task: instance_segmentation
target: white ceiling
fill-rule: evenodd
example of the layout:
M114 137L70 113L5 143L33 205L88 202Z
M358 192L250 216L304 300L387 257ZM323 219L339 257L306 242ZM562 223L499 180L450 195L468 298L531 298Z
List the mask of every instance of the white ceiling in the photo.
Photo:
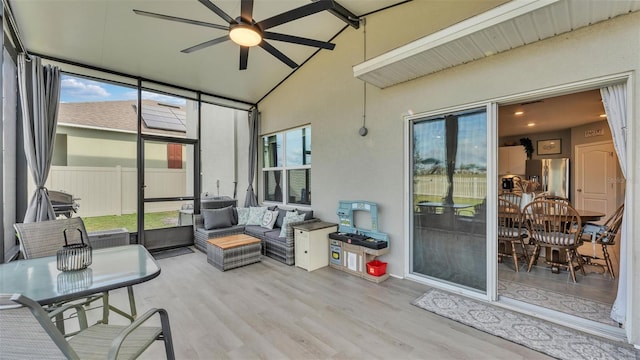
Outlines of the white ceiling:
M557 131L605 120L600 115L605 113L601 98L600 91L596 89L572 94L553 97L503 106L499 106L498 117L498 135L502 137ZM522 111L523 115L514 115L518 111ZM529 127L528 124L535 124Z
M180 50L224 35L227 31L136 15L132 10L136 9L223 25L228 24L196 0L66 0L62 1L42 0L9 0L23 43L28 52L158 81L229 98L255 103L290 74L293 70L258 46L249 51L248 70L239 71L239 47L230 40L189 54L181 54ZM347 24L326 10L273 28L269 31L328 41ZM310 0L255 0L253 16L256 21L308 4ZM359 16L403 1L401 0L339 0L339 4ZM316 48L270 40L272 45L300 65L315 52ZM240 0L211 0L233 18L240 15Z

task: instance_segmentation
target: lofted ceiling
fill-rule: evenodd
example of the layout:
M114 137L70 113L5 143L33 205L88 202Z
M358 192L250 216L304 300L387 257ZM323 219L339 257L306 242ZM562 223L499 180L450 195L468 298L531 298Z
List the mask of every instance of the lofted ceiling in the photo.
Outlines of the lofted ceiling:
M256 103L294 70L261 48L257 47L250 48L247 70L239 71L239 46L229 40L185 55L181 50L227 34L227 30L218 29L136 15L134 9L222 25L228 25L225 21L197 0L68 0L62 1L40 0L8 0L24 46L30 53L127 74L250 103ZM328 42L348 24L326 10L300 19L274 27L270 31ZM257 21L312 3L308 0L255 0L252 17ZM339 4L354 14L359 16L403 2L403 0L338 0ZM271 44L298 64L303 64L318 48L270 40ZM241 0L210 0L234 19L241 13Z

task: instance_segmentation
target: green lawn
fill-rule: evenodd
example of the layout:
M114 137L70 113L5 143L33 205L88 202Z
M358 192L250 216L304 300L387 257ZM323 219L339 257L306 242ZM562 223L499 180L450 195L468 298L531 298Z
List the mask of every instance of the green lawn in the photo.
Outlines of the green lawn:
M125 228L130 232L137 232L137 214L127 214L118 216L117 215L94 217L83 217L84 224L88 232L101 230L105 230L117 228ZM145 214L145 229L152 229L172 227L177 225L179 211L175 211L170 211Z

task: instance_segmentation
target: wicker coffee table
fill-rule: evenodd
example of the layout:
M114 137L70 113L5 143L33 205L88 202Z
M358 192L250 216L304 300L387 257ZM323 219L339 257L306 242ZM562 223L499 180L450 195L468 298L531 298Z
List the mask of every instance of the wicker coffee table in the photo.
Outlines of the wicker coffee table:
M251 236L243 234L233 235L207 240L207 261L219 270L223 271L254 263L259 262L261 258L261 240Z

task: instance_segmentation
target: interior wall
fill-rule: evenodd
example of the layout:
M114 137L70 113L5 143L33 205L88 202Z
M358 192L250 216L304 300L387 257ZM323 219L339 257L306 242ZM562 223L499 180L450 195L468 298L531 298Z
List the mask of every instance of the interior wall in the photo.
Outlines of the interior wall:
M595 122L571 129L571 135L572 151L574 146L597 142L608 141L612 141L612 137L611 130L607 121L603 121ZM611 181L615 181L616 189L616 203L618 206L624 202L625 184L625 180L618 161L616 164L616 178ZM602 130L602 134L597 136L587 136L586 131ZM571 166L571 175L574 179L575 168ZM572 161L574 160L573 153L572 155Z
M553 131L551 132L537 133L526 135L512 136L500 138L498 143L502 146L503 143L515 142L519 143L520 138L527 137L531 140L534 150L531 159L562 158L571 157L572 149L571 129L564 129L566 130ZM561 154L539 155L537 142L541 140L548 140L551 139L561 139Z

